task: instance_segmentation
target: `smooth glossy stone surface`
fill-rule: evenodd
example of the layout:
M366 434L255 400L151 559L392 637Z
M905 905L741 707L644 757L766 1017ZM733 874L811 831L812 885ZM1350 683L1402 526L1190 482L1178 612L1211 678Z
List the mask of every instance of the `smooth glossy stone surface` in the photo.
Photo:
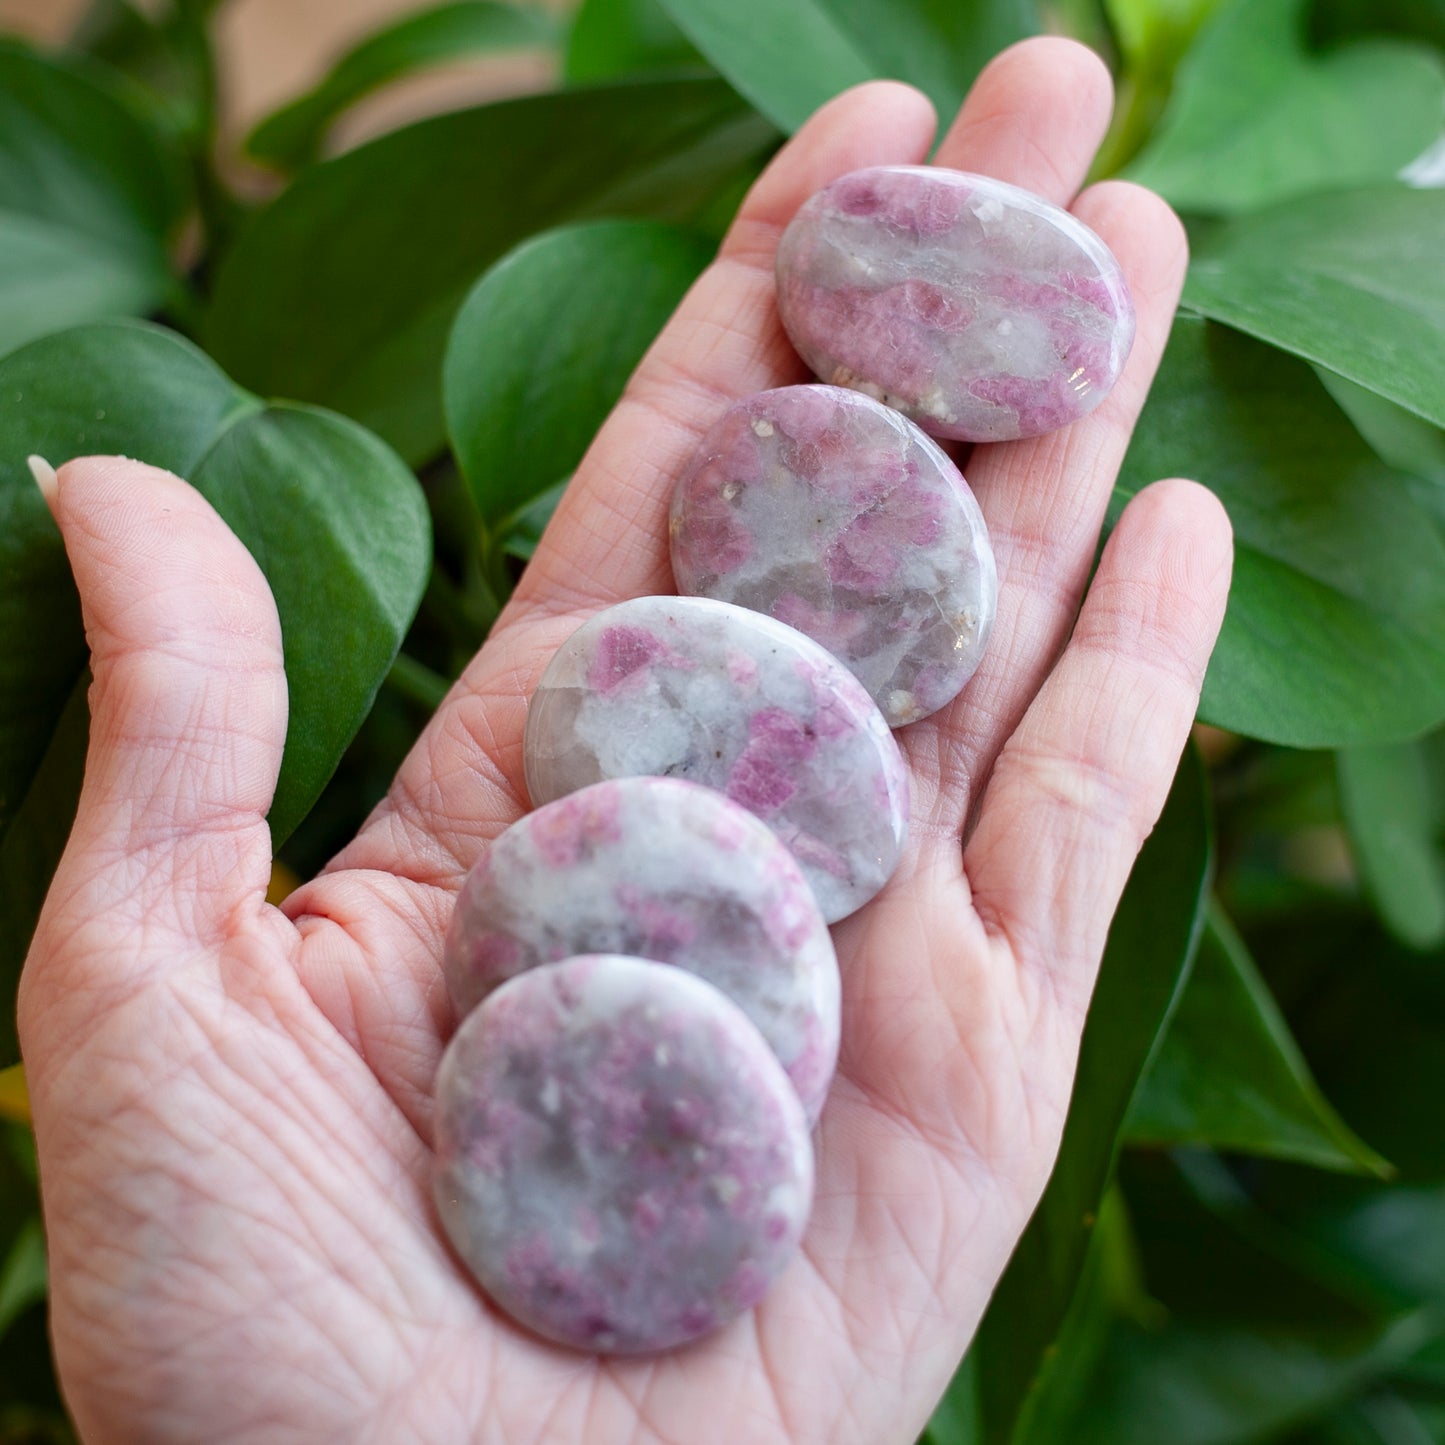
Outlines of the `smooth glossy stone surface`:
M712 1330L757 1302L792 1256L811 1204L813 1165L807 1122L786 1076L761 1036L737 1006L698 977L666 965L603 954L546 965L510 980L467 1017L442 1059L437 1086L435 1198L450 1239L492 1299L521 1323L549 1338L586 1351L626 1353L666 1349Z
M837 1061L840 979L830 937L809 885L783 845L763 822L714 791L677 779L634 777L595 784L527 814L495 840L469 874L459 897L444 949L444 971L452 999L463 1016L504 981L532 967L585 953L622 954L673 964L706 979L740 1006L767 1040L787 1073L811 1122L820 1112Z
M533 802L540 805L604 779L642 775L679 777L714 788L765 821L794 855L830 923L854 911L881 889L899 862L908 815L907 775L887 723L852 674L820 646L794 629L758 613L705 598L644 597L615 605L588 621L562 646L543 675L529 709L524 740L525 777Z
M850 173L806 201L786 231L777 252L778 303L784 325L798 352L821 380L865 392L901 410L934 436L994 442L1040 434L1069 424L1098 405L1116 380L1132 345L1135 314L1119 264L1100 238L1070 214L1025 191L989 178L931 167L881 167Z
M765 613L807 634L846 664L869 692L891 726L903 726L939 709L956 696L980 662L995 615L997 584L993 557L980 507L950 458L906 417L858 392L813 384L761 392L732 406L707 434L673 495L670 550L679 592L721 599Z

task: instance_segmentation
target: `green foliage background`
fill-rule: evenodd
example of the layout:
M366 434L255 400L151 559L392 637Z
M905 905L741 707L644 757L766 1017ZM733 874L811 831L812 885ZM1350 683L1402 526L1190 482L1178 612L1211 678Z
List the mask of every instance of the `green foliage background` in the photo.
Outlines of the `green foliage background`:
M593 432L771 151L819 102L869 75L911 80L949 114L988 56L1040 28L1078 35L1112 63L1121 104L1096 169L1153 185L1186 216L1194 252L1184 305L1114 503L1160 475L1192 475L1217 490L1233 517L1240 552L1228 618L1200 708L1205 723L1115 918L1057 1171L926 1439L934 1445L1428 1445L1445 1441L1445 290L1445 0L585 0L567 23L522 4L454 0L376 33L249 137L249 152L283 181L267 203L241 201L216 170L213 0L175 0L149 18L122 0L96 0L68 47L44 56L0 37L0 989L10 996L78 788L87 725L83 640L64 555L23 461L105 449L143 457L191 476L230 520L268 573L281 609L294 712L273 823L282 863L305 877L356 827L452 678L481 641ZM0 1088L0 1443L71 1439L45 1346L44 1255L23 1094L13 1070ZM362 96L437 62L510 48L553 50L562 80L554 91L429 119L328 159L332 123ZM16 1058L8 1010L0 1064Z

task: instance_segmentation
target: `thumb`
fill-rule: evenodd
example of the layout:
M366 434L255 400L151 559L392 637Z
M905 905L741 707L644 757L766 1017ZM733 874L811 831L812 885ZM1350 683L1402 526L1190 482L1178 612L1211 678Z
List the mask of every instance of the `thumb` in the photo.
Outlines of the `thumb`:
M286 698L279 621L268 586L253 558L205 499L187 483L159 469L121 458L87 458L70 462L57 475L36 458L32 465L60 528L80 595L92 669L90 741L78 814L37 928L20 993L22 1039L37 1008L61 997L110 999L227 935L241 905L258 906L270 871L270 835L264 818L273 794L286 727Z

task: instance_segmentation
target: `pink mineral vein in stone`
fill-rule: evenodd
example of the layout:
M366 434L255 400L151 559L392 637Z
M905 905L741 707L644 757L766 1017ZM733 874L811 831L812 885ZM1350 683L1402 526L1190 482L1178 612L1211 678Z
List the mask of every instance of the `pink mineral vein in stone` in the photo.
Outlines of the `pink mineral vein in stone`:
M908 818L907 774L887 722L852 673L814 641L770 616L704 597L643 597L616 605L588 621L561 647L543 675L529 709L523 744L527 784L534 804L548 803L598 781L633 776L677 777L714 788L759 813L799 861L828 922L855 911L884 886L901 856ZM598 686L599 656L611 656L613 636L627 635L628 656L649 659L629 672L626 687Z
M446 938L442 967L456 1011L463 1016L510 978L544 964L585 953L623 954L675 965L708 980L740 1006L767 1040L794 1084L810 1121L817 1119L833 1074L839 1039L839 976L831 939L810 887L788 850L759 818L719 793L680 779L631 777L595 784L534 810L495 839L464 881Z
M674 491L670 527L672 565L680 592L749 607L805 632L850 668L894 727L936 712L958 694L981 661L995 614L998 580L982 512L952 460L908 418L861 393L823 384L766 390L733 404L707 433ZM716 524L723 509L730 517L726 530Z
M1101 239L1069 213L1017 187L990 178L933 167L878 167L842 177L806 201L786 230L777 254L778 305L784 326L806 364L825 382L852 387L898 408L935 436L975 441L996 441L1040 434L1069 424L1099 404L1117 379L1133 343L1134 310L1120 266Z
M665 1350L716 1329L756 1302L790 1261L804 1228L813 1194L813 1162L806 1119L787 1077L747 1016L715 987L678 968L625 957L596 954L545 965L510 980L467 1017L442 1059L437 1085L434 1197L452 1245L496 1304L538 1335L587 1352L632 1353Z

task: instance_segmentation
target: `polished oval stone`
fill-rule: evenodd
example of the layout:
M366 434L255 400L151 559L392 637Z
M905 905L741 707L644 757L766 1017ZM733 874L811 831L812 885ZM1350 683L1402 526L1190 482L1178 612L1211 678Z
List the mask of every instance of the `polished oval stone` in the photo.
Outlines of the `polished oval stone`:
M437 1085L435 1199L450 1240L492 1300L539 1335L590 1352L629 1353L667 1349L712 1330L756 1303L788 1262L802 1233L812 1198L813 1166L808 1127L795 1092L760 1034L736 1005L698 977L660 963L602 954L546 965L511 979L468 1016L442 1058Z
M676 965L709 981L742 1008L782 1062L811 1122L818 1117L835 1067L839 1035L839 974L830 936L810 888L790 854L766 824L719 793L679 779L632 777L593 785L535 810L497 837L463 883L446 941L443 962L450 995L463 1016L505 980L538 965L585 953L623 954Z
M845 667L804 634L762 614L707 598L644 597L617 604L589 620L562 646L544 673L529 709L524 738L526 781L534 804L543 804L604 779L642 775L678 777L712 787L762 819L793 853L830 923L854 911L883 887L900 858L908 817L907 777L900 752L881 714Z
M990 178L932 167L897 166L856 171L830 184L803 205L783 235L776 258L779 310L786 330L803 359L821 380L862 391L899 409L935 436L975 441L998 441L1040 434L1069 424L1099 404L1117 379L1132 344L1135 312L1118 262L1100 238L1069 213L1025 191Z
M995 614L998 579L980 506L950 458L906 417L859 392L821 384L760 392L731 406L705 436L673 496L670 533L672 562L679 592L724 600L765 613L807 634L851 668L892 726L903 726L935 711L956 697L981 660Z

